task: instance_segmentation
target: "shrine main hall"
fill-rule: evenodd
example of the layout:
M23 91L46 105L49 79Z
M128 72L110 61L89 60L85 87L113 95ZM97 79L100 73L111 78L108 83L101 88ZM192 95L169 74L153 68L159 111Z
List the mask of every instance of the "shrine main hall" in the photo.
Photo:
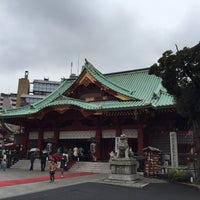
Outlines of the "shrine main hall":
M20 133L16 135L16 142L23 145L23 154L26 155L29 149L35 147L40 149L44 149L48 143L52 143L53 152L56 152L58 148L65 148L82 147L85 151L89 151L90 145L93 141L96 145L95 157L99 160L108 160L110 150L116 150L119 136L124 133L128 138L128 144L136 155L142 155L144 147L151 146L160 149L163 154L170 154L170 132L177 132L179 164L184 164L184 155L190 150L191 140L186 136L188 132L187 121L177 114L174 99L166 90L163 86L161 78L149 74L149 68L135 70L115 72L106 74L102 73L90 63L86 61L79 76L74 79L64 79L56 90L55 90L41 101L15 109L6 110L0 111L0 119L2 124L10 124L20 127Z

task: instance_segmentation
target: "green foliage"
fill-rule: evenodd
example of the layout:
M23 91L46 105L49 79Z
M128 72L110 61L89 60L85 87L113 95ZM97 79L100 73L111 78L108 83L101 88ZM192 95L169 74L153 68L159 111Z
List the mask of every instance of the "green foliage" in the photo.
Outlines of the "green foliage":
M190 178L192 175L192 173L186 170L170 170L168 174L168 178L169 182L190 182Z
M163 86L167 89L168 93L174 96L176 105L177 112L182 116L188 119L193 126L195 147L195 151L198 153L197 160L197 169L200 169L200 94L200 43L191 48L186 47L179 51L174 54L171 50L164 52L162 56L156 64L152 65L149 71L149 74L153 74L161 78ZM197 176L200 180L200 170L197 170Z
M153 74L157 76L162 78L162 83L169 93L175 97L178 112L183 116L193 119L197 119L200 114L200 94L199 96L200 90L200 43L195 46L191 48L184 47L183 50L177 51L174 55L171 50L164 52L162 57L160 58L156 64L152 65L150 69L149 74Z

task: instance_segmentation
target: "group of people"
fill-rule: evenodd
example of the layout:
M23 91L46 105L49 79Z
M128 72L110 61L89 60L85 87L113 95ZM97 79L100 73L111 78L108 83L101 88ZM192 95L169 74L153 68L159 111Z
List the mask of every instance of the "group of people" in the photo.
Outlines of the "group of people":
M65 177L64 176L64 172L66 168L68 160L68 158L67 154L62 153L59 160L57 160L52 156L50 156L46 153L41 153L40 159L41 167L41 171L45 171L46 167L47 163L48 164L48 168L50 177L50 182L53 183L55 178L55 176L54 176L57 169L59 168L61 173L61 178ZM30 152L30 169L28 170L32 171L34 166L34 162L36 157L35 154L35 152Z
M0 169L6 170L6 168L8 168L14 164L20 159L21 159L21 157L22 145L15 145L13 144L12 146L8 147L1 147L0 150Z
M58 166L54 159L51 159L49 166L48 166L50 178L50 182L53 183L55 178L55 173L58 167ZM60 158L59 165L60 170L61 174L61 178L64 178L64 172L67 164L66 164L68 161L67 155L63 153Z
M72 161L79 161L87 159L90 160L96 161L95 153L96 151L96 145L95 143L91 143L90 146L90 150L89 148L87 153L84 148L80 147L75 147L67 149L68 148L59 147L56 152L55 154L49 153L45 147L45 153L44 150L41 152L40 157L36 152L30 152L29 150L30 165L30 169L28 170L32 171L34 167L34 162L36 157L38 157L40 158L41 167L41 171L45 171L46 165L48 165L48 167L50 178L50 182L53 182L54 180L54 175L57 169L60 169L61 177L62 178L64 177L64 173L67 168L69 167L69 163ZM90 159L87 158L91 157L90 158ZM86 156L89 155L91 156Z

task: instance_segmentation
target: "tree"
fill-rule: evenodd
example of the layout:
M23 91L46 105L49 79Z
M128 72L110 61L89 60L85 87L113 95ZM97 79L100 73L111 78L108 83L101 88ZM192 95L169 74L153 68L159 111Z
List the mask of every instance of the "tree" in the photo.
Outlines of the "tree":
M200 181L200 43L191 48L185 47L181 50L174 53L170 50L164 52L161 58L153 65L150 68L149 74L153 74L161 78L162 78L162 82L163 86L167 89L168 93L174 96L175 101L175 105L178 113L184 117L187 117L191 123L194 135L195 148L197 156L197 161L196 165L197 171L197 177Z

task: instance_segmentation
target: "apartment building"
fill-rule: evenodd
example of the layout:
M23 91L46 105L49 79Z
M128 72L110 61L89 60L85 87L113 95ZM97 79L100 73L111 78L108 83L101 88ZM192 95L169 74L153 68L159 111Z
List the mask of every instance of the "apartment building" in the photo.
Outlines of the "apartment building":
M0 93L0 110L2 110L11 109L16 107L16 104L17 94L13 93L8 94L2 93Z
M24 78L19 79L18 85L17 102L16 107L20 107L25 105L34 103L41 100L52 92L60 85L60 81L51 81L47 78L44 78L44 80L38 80L36 79L32 81L34 82L30 82L28 78L28 71L25 71L25 75Z

